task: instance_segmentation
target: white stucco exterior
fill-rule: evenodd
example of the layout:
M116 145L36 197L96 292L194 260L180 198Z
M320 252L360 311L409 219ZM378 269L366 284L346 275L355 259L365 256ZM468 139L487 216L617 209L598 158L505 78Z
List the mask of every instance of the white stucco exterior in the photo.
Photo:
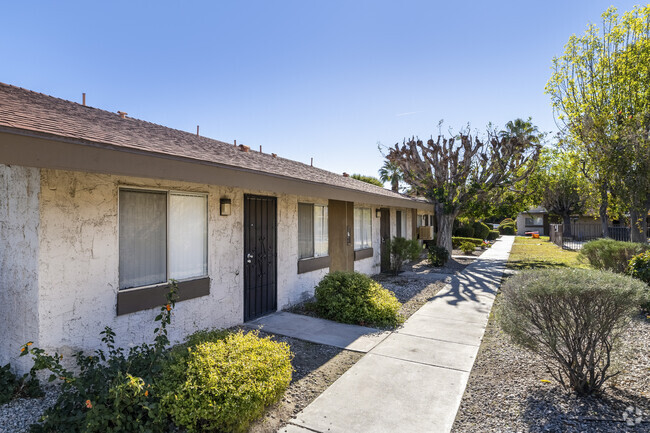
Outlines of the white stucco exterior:
M39 305L38 293L39 283L38 267L39 245L38 241L39 217L40 173L38 169L15 166L0 165L0 366L11 361L13 366L22 371L31 367L31 359L17 357L20 353L20 346L31 340L38 344L39 315L38 311Z
M311 296L316 285L330 270L326 268L298 274L298 202L328 205L327 199L191 183L101 174L0 165L0 288L0 363L15 362L21 345L30 340L49 352L57 351L67 357L78 350L93 350L101 346L100 333L107 325L116 331L116 344L126 347L152 339L158 308L121 315L115 314L119 284L119 265L118 200L120 186L203 193L208 196L208 274L210 278L210 294L177 303L169 336L174 343L198 329L230 327L243 321L243 206L245 193L277 196L277 304L279 310ZM380 272L380 219L375 216L377 205L355 202L355 206L371 208L373 256L354 262L354 270L368 274ZM232 199L232 213L228 216L220 216L220 197ZM401 209L406 220L406 234L410 237L412 224L411 209ZM23 357L16 369L24 371L32 364ZM395 236L395 209L391 208L391 235Z

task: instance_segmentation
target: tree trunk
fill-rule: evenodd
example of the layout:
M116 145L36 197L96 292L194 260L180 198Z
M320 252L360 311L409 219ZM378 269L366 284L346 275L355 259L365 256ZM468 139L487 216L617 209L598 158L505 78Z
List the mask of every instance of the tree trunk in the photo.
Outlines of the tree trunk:
M564 214L563 216L562 214L563 222L563 238L569 238L572 236L571 225L571 219L569 214Z
M601 198L600 202L599 213L600 217L602 234L604 238L609 238L609 222L607 213L608 201L607 188L605 184L600 187L600 194Z
M437 204L435 206L435 211L438 229L436 245L444 247L448 251L451 257L452 249L452 240L453 224L456 217L457 213L448 214L444 212L444 206Z
M392 191L397 192L399 192L399 180L395 177L393 177L391 181L391 187Z
M645 243L647 242L647 231L648 227L647 222L647 215L648 211L647 206L644 206L644 211L639 212L638 208L634 208L630 210L631 240L632 242Z

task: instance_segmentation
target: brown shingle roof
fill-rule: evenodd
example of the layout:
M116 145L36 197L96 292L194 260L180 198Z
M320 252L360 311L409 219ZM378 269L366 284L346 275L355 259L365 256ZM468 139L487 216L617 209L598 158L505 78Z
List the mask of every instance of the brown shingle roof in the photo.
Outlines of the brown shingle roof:
M129 117L123 118L118 114L68 101L6 84L0 82L0 126L71 139L89 143L156 154L162 154L231 167L241 168L267 174L297 179L303 181L320 183L382 196L404 199L408 198L392 191L295 161L254 151L244 152L230 144L209 138Z

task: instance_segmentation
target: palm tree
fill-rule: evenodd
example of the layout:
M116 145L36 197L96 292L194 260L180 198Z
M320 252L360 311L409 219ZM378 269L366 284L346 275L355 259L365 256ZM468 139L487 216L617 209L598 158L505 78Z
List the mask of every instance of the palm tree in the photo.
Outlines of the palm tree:
M532 123L532 118L530 117L525 120L518 118L513 121L508 121L505 127L506 129L499 132L499 135L503 138L508 138L517 137L531 143L539 144L544 134L539 132L538 128Z
M379 179L383 182L390 182L392 191L399 192L399 184L403 179L403 175L398 165L390 161L386 160L383 166L378 170L379 175Z

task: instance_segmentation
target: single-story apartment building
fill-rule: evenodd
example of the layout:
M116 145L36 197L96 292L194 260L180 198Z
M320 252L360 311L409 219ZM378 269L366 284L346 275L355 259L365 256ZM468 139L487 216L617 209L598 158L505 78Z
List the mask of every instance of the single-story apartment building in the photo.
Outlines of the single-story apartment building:
M548 211L544 207L538 206L538 207L529 209L528 211L519 213L516 219L517 235L522 236L527 232L538 232L540 236L548 236L550 232L549 217Z
M170 331L171 341L179 341L196 329L229 327L294 304L312 295L316 284L328 271L353 270L372 275L388 268L383 242L393 236L416 238L418 212L432 214L432 204L285 158L166 127L27 90L0 83L0 366L10 361L21 372L30 367L30 361L19 357L20 346L29 341L44 349L69 355L79 350L91 351L101 346L99 333L108 325L117 333L117 343L125 347L151 340L158 307L164 304L170 278L179 281L179 297Z

